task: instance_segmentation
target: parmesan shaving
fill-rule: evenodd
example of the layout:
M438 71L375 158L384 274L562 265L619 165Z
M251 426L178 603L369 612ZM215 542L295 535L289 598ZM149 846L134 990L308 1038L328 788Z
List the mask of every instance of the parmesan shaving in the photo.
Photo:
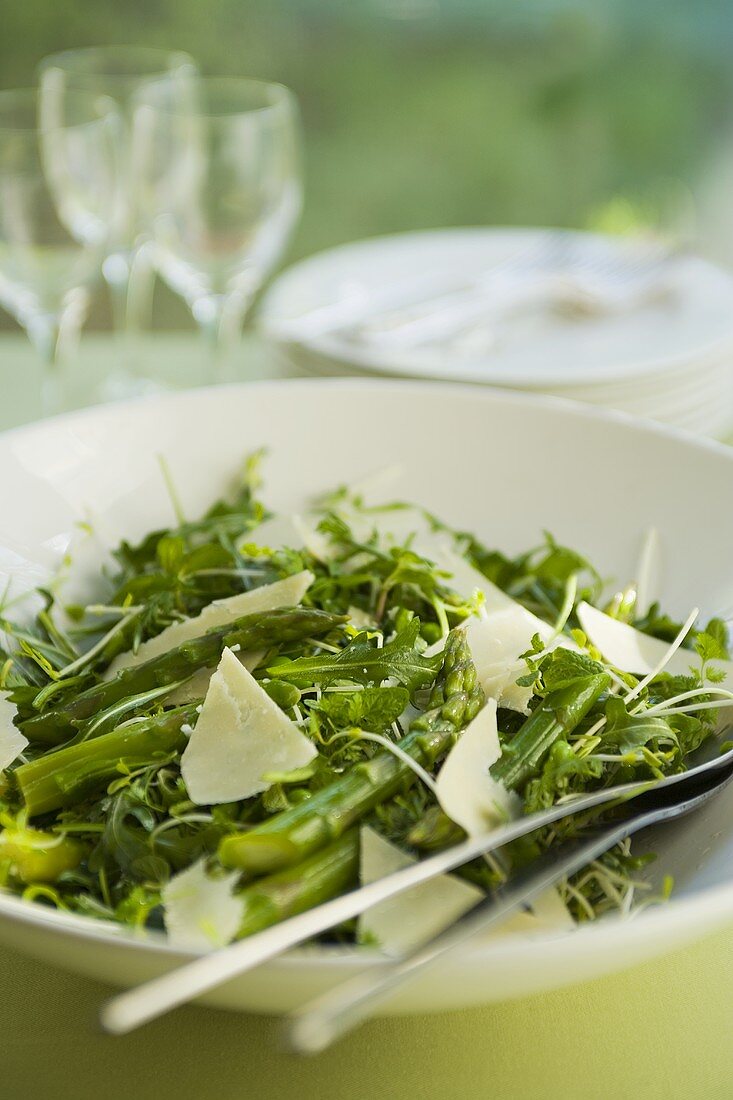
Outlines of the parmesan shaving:
M191 800L199 805L218 804L248 798L267 789L272 784L262 777L270 773L283 773L305 766L318 754L315 746L284 713L230 651L225 649L218 667L211 679L204 703L181 759L181 772Z
M447 927L484 898L484 893L477 887L453 875L443 874L370 908L359 917L358 926L359 938L363 941L374 940L383 951L390 955L401 955L427 941ZM361 832L360 878L363 885L376 881L417 862L414 857L403 852L368 826L363 826Z
M157 657L186 642L201 636L210 630L225 626L240 617L299 604L315 576L307 570L279 581L224 599L213 602L203 609L199 615L173 624L156 636L141 644L136 652L129 651L118 656L110 665L105 674L105 679L109 680L126 668L135 666Z
M581 602L577 609L578 619L582 629L592 644L608 662L623 671L642 676L650 675L663 664L664 670L674 675L689 675L691 667L699 667L700 662L696 652L683 648L678 648L669 656L671 647L669 643L642 633L629 625L616 620L585 602ZM733 662L722 660L711 662L712 666L724 670L729 681L733 680Z
M171 878L162 891L165 923L169 941L175 946L191 950L203 950L223 947L235 937L243 916L243 904L233 893L238 876L237 872L218 878L212 878L206 874L205 860L201 859L190 867Z
M6 693L0 692L0 772L8 768L18 757L28 745L28 740L13 723L17 714L17 710L15 706L7 697Z
M166 705L183 705L204 698L207 693L211 678L216 670L212 668L199 669L184 683L166 697ZM253 672L261 662L266 652L259 650L242 653L236 652L237 659L249 672ZM233 647L230 652L235 652Z
M507 597L508 604L502 608L493 610L483 618L471 618L466 626L467 637L481 686L489 697L495 699L501 706L526 714L532 694L532 688L519 686L516 682L527 669L519 660L521 654L531 649L531 642L535 634L539 634L544 643L550 643L553 628Z
M490 766L499 759L501 752L497 726L497 708L495 699L490 699L459 737L443 764L437 779L436 794L443 811L470 836L481 834L509 819L518 816L522 805L520 799L489 774Z

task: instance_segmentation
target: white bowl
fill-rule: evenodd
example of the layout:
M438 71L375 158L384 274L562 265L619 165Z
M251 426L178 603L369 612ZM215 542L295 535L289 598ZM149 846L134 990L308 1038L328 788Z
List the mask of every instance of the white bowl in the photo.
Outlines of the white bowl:
M135 538L173 517L155 455L166 455L188 515L197 513L225 488L246 451L266 446L266 497L276 509L294 507L309 493L396 465L401 469L388 494L421 502L453 524L473 529L487 542L511 553L535 544L544 528L589 556L606 576L631 577L643 531L652 523L659 530L664 550L662 585L665 608L682 618L697 604L705 615L733 606L733 450L620 416L556 400L467 387L348 379L265 383L182 393L87 411L9 432L0 438L0 545L37 563L29 573L11 565L20 586L32 572L36 581L63 552L75 520L91 512L110 538ZM733 791L694 817L637 840L635 849L659 851L654 875L673 874L678 885L671 901L626 920L609 917L570 933L552 936L505 935L455 952L398 994L386 1010L396 1012L440 1010L522 995L601 975L677 947L733 920ZM154 934L139 934L0 894L0 942L96 979L127 986L158 974L188 957ZM214 992L209 1002L239 1009L279 1012L377 960L371 953L315 948L294 952Z

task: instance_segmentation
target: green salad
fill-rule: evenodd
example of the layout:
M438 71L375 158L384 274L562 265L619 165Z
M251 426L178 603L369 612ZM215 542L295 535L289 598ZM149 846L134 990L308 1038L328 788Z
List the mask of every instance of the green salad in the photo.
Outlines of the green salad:
M687 756L716 732L733 695L721 686L730 668L724 622L674 621L645 597L648 575L615 591L582 555L545 534L536 546L512 558L410 504L367 505L357 489L343 488L310 503L302 516L272 516L260 498L259 456L252 457L233 492L196 519L179 514L174 526L115 547L100 565L94 604L70 604L64 594L75 563L73 552L54 583L35 593L32 615L23 601L4 601L0 626L0 886L57 909L140 928L165 929L173 942L197 949L249 935L466 837L595 789L685 770ZM329 941L376 944L393 951L449 922L539 853L586 828L597 810L546 827L422 888L419 904L409 893L328 934ZM525 929L566 926L634 905L644 862L622 844L557 889L514 922Z

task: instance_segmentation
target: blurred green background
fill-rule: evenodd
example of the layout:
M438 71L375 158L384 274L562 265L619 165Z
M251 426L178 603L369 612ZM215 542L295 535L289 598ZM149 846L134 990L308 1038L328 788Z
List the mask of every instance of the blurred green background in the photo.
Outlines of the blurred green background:
M196 56L205 72L270 77L292 85L300 99L305 124L307 167L305 212L286 261L358 237L424 227L472 224L547 224L624 230L642 222L674 231L720 259L733 258L733 219L728 214L733 183L733 64L733 5L727 0L128 0L33 0L4 6L0 39L0 83L6 87L28 85L43 54L69 47L113 43L142 43L180 48ZM186 309L165 288L157 287L156 327L190 326ZM107 305L100 289L92 314L92 328L108 323Z

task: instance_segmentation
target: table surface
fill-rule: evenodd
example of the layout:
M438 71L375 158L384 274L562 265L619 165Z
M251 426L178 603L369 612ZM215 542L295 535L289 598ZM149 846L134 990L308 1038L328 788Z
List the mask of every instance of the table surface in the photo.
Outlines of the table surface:
M104 1037L96 1026L96 1010L110 988L0 949L2 1061L0 1095L10 1100L118 1099L234 1100L247 1096L261 1100L407 1100L471 1100L493 1096L496 1100L625 1098L705 1100L733 1097L733 929L701 940L691 947L619 974L540 996L449 1014L373 1021L326 1054L300 1061L280 1050L277 1020L188 1006L126 1038ZM0 429L38 417L41 375L33 354L20 336L0 338ZM134 353L138 364L174 386L201 382L202 351L193 336L150 337ZM117 354L108 338L86 337L69 389L75 404L93 403ZM288 373L255 337L247 338L237 358L237 373L250 379Z

